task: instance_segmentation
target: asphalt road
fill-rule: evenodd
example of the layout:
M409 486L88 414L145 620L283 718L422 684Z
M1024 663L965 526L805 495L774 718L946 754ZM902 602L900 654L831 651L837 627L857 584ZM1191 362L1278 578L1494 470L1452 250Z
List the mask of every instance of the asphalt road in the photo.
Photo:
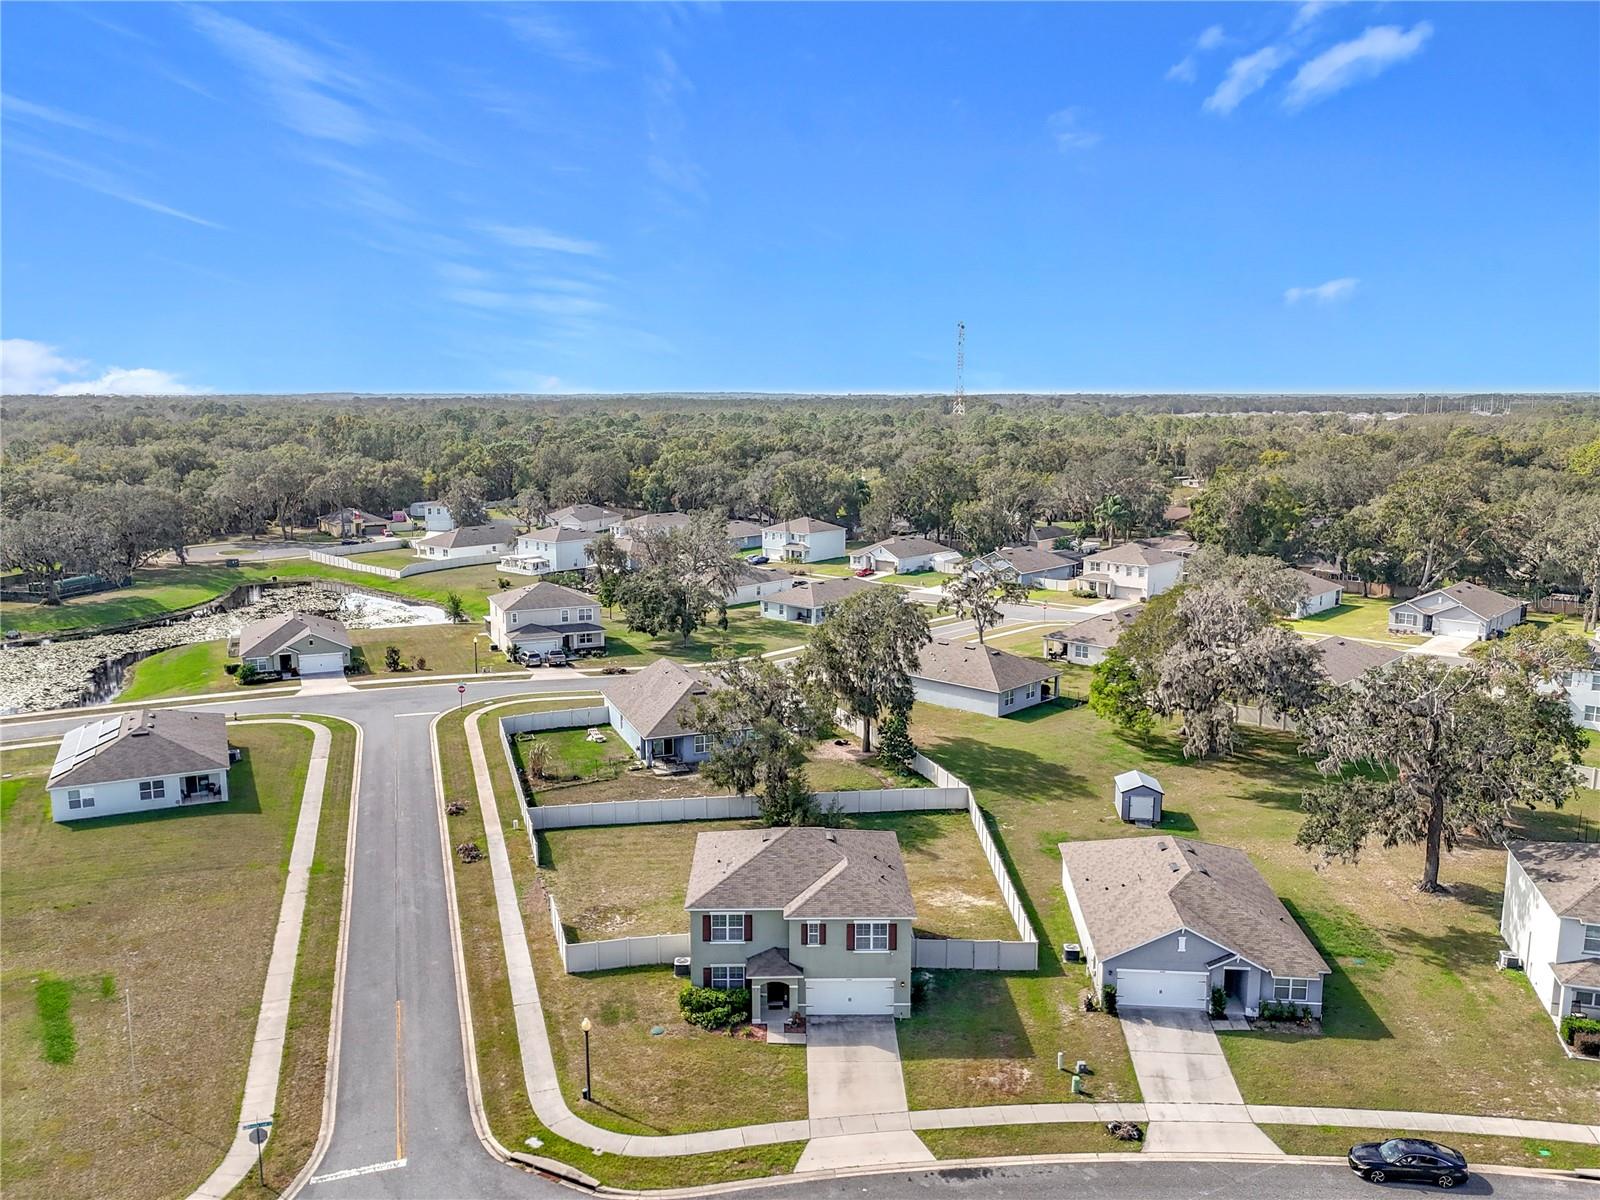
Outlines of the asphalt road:
M454 683L379 688L303 699L283 696L193 704L231 712L318 713L351 719L364 729L345 996L333 1135L315 1176L338 1176L306 1187L307 1200L538 1198L572 1195L566 1187L496 1162L484 1151L471 1124L447 912L429 736L431 717L461 702ZM1143 1161L878 1175L747 1188L722 1195L813 1200L914 1197L1095 1198L1197 1200L1201 1197L1293 1197L1304 1200L1379 1194L1380 1189L1357 1182L1343 1168L1286 1164L1193 1164ZM1475 1177L1464 1194L1515 1197L1600 1197L1600 1187L1572 1180L1493 1175ZM603 690L604 681L563 672L541 672L505 681L468 683L465 702L530 693ZM5 743L60 733L85 719L82 714L5 724ZM1391 1185L1382 1194L1409 1193L1412 1187Z

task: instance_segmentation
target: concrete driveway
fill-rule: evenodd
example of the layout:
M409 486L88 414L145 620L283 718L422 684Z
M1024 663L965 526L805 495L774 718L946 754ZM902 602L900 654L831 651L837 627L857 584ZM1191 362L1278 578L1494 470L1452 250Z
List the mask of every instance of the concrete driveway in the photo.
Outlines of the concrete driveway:
M815 1017L808 1020L806 1033L809 1118L812 1137L796 1169L806 1171L932 1161L932 1155L911 1130L894 1017Z
M1464 658L1467 648L1478 640L1469 635L1434 635L1422 644L1409 648L1406 653L1459 659Z
M1243 1101L1208 1017L1202 1010L1162 1009L1122 1009L1119 1014L1145 1103L1244 1105Z

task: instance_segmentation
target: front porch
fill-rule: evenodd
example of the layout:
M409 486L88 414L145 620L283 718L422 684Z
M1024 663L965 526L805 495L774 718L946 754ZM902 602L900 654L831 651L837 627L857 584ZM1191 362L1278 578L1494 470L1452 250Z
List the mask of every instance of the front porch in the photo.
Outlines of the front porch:
M765 1027L769 1044L803 1044L805 1040L805 1018L800 1009L804 978L802 970L787 960L783 952L776 948L770 948L748 958L744 977L751 993L751 1024Z

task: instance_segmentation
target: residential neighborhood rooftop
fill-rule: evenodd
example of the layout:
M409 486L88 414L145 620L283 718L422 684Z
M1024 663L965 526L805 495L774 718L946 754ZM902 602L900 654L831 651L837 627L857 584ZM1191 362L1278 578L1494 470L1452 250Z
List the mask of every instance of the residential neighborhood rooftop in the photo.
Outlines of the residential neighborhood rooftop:
M951 548L928 538L914 536L887 538L852 553L858 556L864 556L880 550L897 558L954 553Z
M1114 612L1093 616L1063 628L1049 631L1042 636L1047 640L1063 643L1081 642L1094 646L1109 648L1115 645L1123 631L1136 620L1144 605L1137 604Z
M519 587L490 593L487 600L491 607L507 611L584 606L593 607L598 603L596 598L568 587L544 581L539 581Z
M1420 595L1404 603L1436 614L1453 604L1484 620L1491 620L1522 608L1523 602L1474 583L1464 582Z
M888 831L797 827L701 832L696 839L685 904L687 910L781 910L788 918L844 918L911 919L917 915L896 835Z
M571 520L586 522L611 519L622 519L626 514L610 508L587 503L578 503L554 510L546 514L549 521L556 523Z
M1558 917L1573 918L1586 923L1600 924L1600 842L1526 842L1513 842L1507 849Z
M1369 671L1403 656L1403 651L1395 647L1337 637L1329 637L1313 643L1312 649L1318 654L1323 672L1332 683L1343 686Z
M991 566L1005 564L1024 574L1059 568L1063 565L1080 561L1083 555L1069 551L1061 551L1029 545L1001 547L979 559Z
M238 635L237 658L268 657L308 634L319 636L333 644L350 650L354 644L344 625L335 619L311 614L288 613L259 619L246 623Z
M851 596L876 585L855 577L845 576L825 579L807 579L798 581L790 589L774 593L765 598L769 601L803 608L815 608L837 603Z
M508 523L491 523L475 526L463 526L447 531L437 532L420 539L418 544L444 548L467 548L513 542L518 535L516 527Z
M559 543L592 540L595 535L587 530L564 525L554 524L533 530L518 536L533 541Z
M1153 565L1175 561L1180 555L1138 542L1125 542L1113 548L1097 551L1085 559L1085 566L1105 564Z
M1059 848L1098 957L1107 959L1177 930L1188 930L1234 952L1274 975L1303 978L1328 972L1329 968L1243 850L1158 833L1150 836L1060 843Z
M53 788L226 769L230 761L225 715L173 709L136 709L81 725L69 731L62 740L46 784Z
M843 527L809 517L801 517L766 526L764 531L782 532L802 534L821 532L842 532Z
M717 685L715 681L668 659L660 659L635 674L618 679L607 687L605 695L639 735L646 738L674 737L698 731L693 716L695 701L709 695Z
M918 668L910 673L913 677L991 692L1003 692L1060 675L1060 668L976 642L953 641L937 638L921 648Z

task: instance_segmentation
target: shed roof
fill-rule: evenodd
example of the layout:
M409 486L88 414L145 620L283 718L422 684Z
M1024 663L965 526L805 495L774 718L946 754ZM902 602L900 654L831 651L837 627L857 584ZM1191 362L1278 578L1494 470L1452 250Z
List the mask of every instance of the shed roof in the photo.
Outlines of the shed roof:
M1120 791L1140 786L1147 787L1164 794L1164 790L1157 780L1153 777L1140 770L1134 769L1117 774L1114 779L1114 785Z

